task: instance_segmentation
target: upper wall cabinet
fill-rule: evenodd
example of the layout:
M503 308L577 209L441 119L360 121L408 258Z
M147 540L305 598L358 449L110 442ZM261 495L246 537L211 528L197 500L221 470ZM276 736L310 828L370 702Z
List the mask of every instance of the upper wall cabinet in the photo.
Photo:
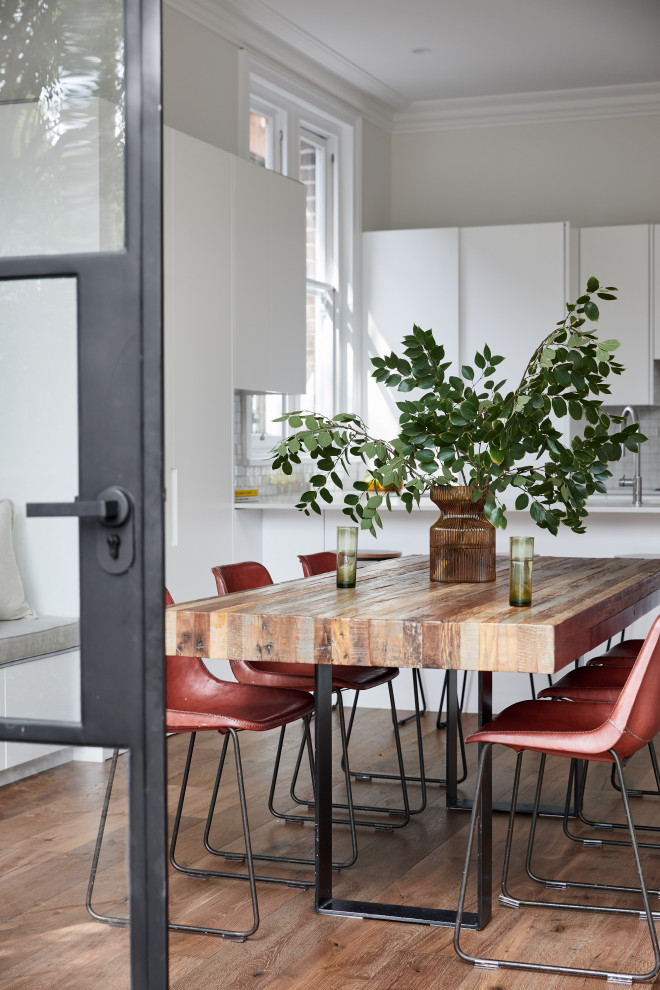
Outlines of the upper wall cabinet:
M369 232L363 235L364 293L364 322L367 332L367 373L366 419L372 434L389 439L397 434L399 411L396 406L396 400L410 398L415 393L398 393L375 382L369 375L371 368L368 358L385 355L393 350L401 354L403 337L411 332L415 323L425 330L432 329L436 338L445 348L447 359L455 362L458 358L458 228L396 230Z
M653 289L654 311L653 315L654 331L654 359L660 356L660 225L654 225L653 230Z
M516 387L534 350L566 312L567 292L568 225L563 222L460 228L460 355L462 363L473 363L475 351L488 344L493 352L504 356L506 360L498 368L498 378L506 378L511 389Z
M304 393L306 389L305 314L305 196L302 184L242 159L233 158L233 206L234 280L234 388L254 392Z
M622 344L615 356L627 369L622 375L611 377L611 396L606 399L607 406L623 406L628 404L648 405L653 403L653 348L654 340L651 289L653 274L653 227L647 224L610 227L582 228L580 232L580 284L583 288L589 275L595 275L603 285L617 286L619 292L617 301L602 303L598 332L599 339L615 338Z
M164 127L164 265L166 565L166 583L176 600L188 600L212 593L213 583L209 568L217 561L232 559L233 480L231 467L233 454L233 402L231 357L232 267L231 206L232 155L179 132Z

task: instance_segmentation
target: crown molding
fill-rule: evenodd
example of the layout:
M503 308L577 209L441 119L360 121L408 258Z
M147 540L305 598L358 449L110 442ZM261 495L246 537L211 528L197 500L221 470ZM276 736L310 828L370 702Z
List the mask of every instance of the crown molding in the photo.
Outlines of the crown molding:
M405 99L323 45L287 21L277 16L257 0L237 4L227 0L166 0L166 5L197 22L238 47L267 58L280 67L284 67L315 87L324 90L353 110L383 129L392 131L392 108L402 109L407 105ZM258 16L258 25L252 18Z
M257 0L166 0L167 6L189 17L238 47L270 60L273 64L294 74L304 83L329 94L346 107L389 133L407 133L560 122L660 114L660 82L477 97L408 102L400 93L386 86Z
M405 133L515 125L552 123L632 116L660 114L660 83L650 83L494 96L413 102L406 110L393 112L393 133Z

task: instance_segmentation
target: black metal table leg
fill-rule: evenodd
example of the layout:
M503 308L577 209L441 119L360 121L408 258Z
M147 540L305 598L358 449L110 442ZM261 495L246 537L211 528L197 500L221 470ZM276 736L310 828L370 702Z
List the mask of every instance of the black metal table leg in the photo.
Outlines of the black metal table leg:
M315 719L316 765L316 912L322 914L423 924L435 926L454 927L457 910L334 898L333 894L332 853L332 772L331 667L319 664L316 668L315 691L316 715ZM463 927L477 929L484 928L490 918L491 850L490 806L487 798L482 803L479 821L479 912L464 913ZM490 766L483 771L488 775L486 794L490 796ZM457 717L456 685L454 678L455 721ZM454 740L454 760L456 764L456 744Z
M458 774L457 769L458 713L457 671L448 669L446 673L447 693L447 718L446 741L446 800L448 808L454 806L457 801Z
M479 930L483 929L490 921L492 909L492 746L487 755L484 763L480 813L478 823L478 900ZM492 672L480 672L478 684L479 708L479 727L485 724L492 719Z
M315 764L316 788L315 827L316 886L315 891L316 910L321 911L332 899L332 703L332 669L330 665L316 665L315 672Z

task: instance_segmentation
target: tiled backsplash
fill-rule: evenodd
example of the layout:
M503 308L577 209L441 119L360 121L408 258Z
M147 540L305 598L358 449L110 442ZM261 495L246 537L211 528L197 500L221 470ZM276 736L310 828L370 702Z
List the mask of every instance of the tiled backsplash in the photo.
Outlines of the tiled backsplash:
M314 472L311 462L294 465L292 474L287 476L281 470L273 471L270 460L258 461L249 461L245 445L245 431L243 427L243 411L244 407L241 394L236 392L234 402L235 489L257 489L260 497L289 495L296 500L303 490L304 483Z
M235 443L235 488L259 490L259 496L288 495L297 498L301 492L304 483L315 471L313 463L307 462L295 467L292 476L286 476L280 471L273 471L269 461L249 463L244 446L244 433L242 427L242 405L238 394L235 399L234 439ZM640 430L649 439L641 447L641 473L643 481L643 490L649 492L660 488L660 406L635 406L640 420ZM634 475L634 455L626 450L621 460L611 465L612 476L608 486L617 489L619 478L624 475L629 478ZM622 407L603 407L610 414L621 415ZM358 465L356 472L356 478L361 471Z
M649 492L660 488L660 406L636 406L635 410L639 416L640 430L648 439L640 448L641 473L643 490ZM632 452L625 450L621 460L610 465L612 476L608 483L608 487L617 488L620 477L625 475L629 479L635 474L635 456ZM623 407L603 407L609 414L620 415Z

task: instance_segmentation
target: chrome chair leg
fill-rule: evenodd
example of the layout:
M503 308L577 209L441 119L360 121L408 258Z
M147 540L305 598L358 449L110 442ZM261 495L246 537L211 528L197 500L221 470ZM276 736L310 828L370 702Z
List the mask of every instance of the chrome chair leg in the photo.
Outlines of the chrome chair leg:
M484 744L479 764L476 789L471 818L454 933L454 946L458 956L479 968L496 969L502 968L531 970L536 972L559 973L592 977L602 977L612 982L648 981L654 978L660 970L660 955L654 922L644 877L621 764L618 755L613 751L609 751L616 764L622 786L622 795L639 884L644 910L641 916L646 920L654 956L654 968L646 974L635 974L575 967L570 967L476 956L471 955L463 950L460 944L461 923L463 917L470 861L478 810L481 799L484 766L486 755L492 744ZM506 876L509 865L522 758L522 753L518 753L505 850L501 903L512 907L527 906L613 913L630 913L640 916L639 910L550 902L524 900L513 898L507 893ZM535 800L535 815L538 815L541 788L539 779ZM569 787L565 814L567 816L571 792Z
M170 923L169 928L174 931L183 931L219 935L228 940L243 941L257 930L259 923L259 917L254 868L245 796L244 780L237 731L231 727L225 734L220 761L224 763L228 742L228 737L231 736L234 748L235 761L247 862L248 874L235 874L218 871L196 869L180 866L174 858L194 748L196 733L191 735L170 846L170 862L173 867L191 877L205 878L212 877L230 877L249 881L253 916L252 928L242 931L236 931Z
M345 861L332 863L332 868L336 870L350 867L356 861L358 852L355 813L352 796L352 789L345 745L345 730L343 706L339 697L337 703L340 722L340 735L344 757L342 761L347 798L347 804L340 806L347 809L348 813L347 818L332 818L332 824L349 825L351 840L351 854ZM281 731L274 765L268 802L268 808L272 815L281 820L294 823L314 823L315 816L285 813L277 810L274 802L285 732ZM311 737L308 727L303 744L307 746L310 759L310 769L313 790L316 791L312 750ZM314 801L306 802L296 798L297 803L313 807ZM300 757L297 763L300 767Z
M421 798L419 807L409 809L409 815L415 815L421 813L426 807L427 800L426 785L429 781L425 771L421 722L422 711L419 702L419 685L422 681L413 680L414 702L414 712L412 717L415 719L419 775L404 774L406 784L413 783L421 785ZM401 782L400 772L403 766L399 728L406 720L398 720L392 684L391 681L388 685L391 712L400 773L399 774L374 771L351 771L351 777L364 781L383 780L395 782ZM394 815L405 814L405 810L373 806L355 806L358 810L387 813ZM350 740L355 716L357 697L357 692L353 703L347 733L347 748Z
M612 833L618 830L626 830L628 825L624 822L606 822L590 820L585 814L583 810L588 763L583 772L578 795L577 808L577 815L580 821L589 828L596 829L600 833L598 839L578 835L570 830L567 820L564 824L564 832L568 839L583 845L618 846L630 846L629 842L625 839L603 838L601 833L606 832ZM635 826L637 832L660 832L660 826L646 825L639 824ZM660 843L642 842L638 841L640 848L656 849L660 848ZM638 796L640 792L628 788L628 796ZM655 750L652 749L652 761L655 769L657 765L655 758ZM654 747L652 741L648 748ZM620 792L620 786L615 789ZM652 796L657 792L651 792Z
M131 921L127 918L108 915L98 913L93 907L92 900L98 865L113 785L116 771L119 748L114 748L111 763L94 850L92 860L86 896L86 908L91 917L98 921L117 927L128 927Z
M412 668L413 687L415 687L415 682L421 696L421 707L419 711L419 715L422 716L426 714L427 707L423 684L421 677L421 671L417 668ZM412 712L409 716L399 719L398 724L400 727L412 721L416 718L416 712Z
M246 858L245 854L217 848L211 844L210 837L223 770L226 746L225 742L217 770L204 832L204 845L207 851L215 856L223 857L227 860L235 862L244 862ZM252 852L252 859L256 861L284 863L292 865L315 866L315 858L308 858L256 853ZM300 880L282 877L259 876L255 878L260 882L267 882L279 884L298 889L306 889L314 886L314 880ZM311 754L311 736L309 726L309 716L303 719L303 741ZM214 871L203 871L205 876L207 872L212 876L216 875L225 877L244 878L246 874ZM278 750L276 758L276 771L279 766L284 735L281 731L278 743ZM338 869L352 864L357 856L357 851L354 846L352 859L348 863L333 864L334 868ZM269 806L274 796L274 777L271 781L271 789L269 795Z
M526 861L526 874L534 881L543 885L565 889L588 889L618 891L640 893L640 889L635 887L588 882L564 881L559 885L549 878L542 877L532 870L532 863L533 845L540 798L540 791L545 760L543 755L537 783L537 796L535 800L534 809L530 831ZM577 769L578 760L572 759L570 765L567 794L563 818L563 832L570 839L574 839L568 828L570 809L573 793L573 785ZM576 840L586 847L600 848L602 844L600 840ZM583 774L579 794L578 807L583 798L586 775L586 769ZM624 841L613 841L608 844L630 847L630 842ZM638 843L639 848L658 848L652 844ZM621 909L621 913L639 914L636 910ZM649 889L649 893L656 895L660 892Z
M168 922L169 931L181 931L219 936L223 939L242 942L255 933L259 925L259 915L252 856L240 750L235 730L229 729L234 744L236 768L246 851L248 874L242 876L250 882L252 917L252 926L243 930L235 930ZM118 749L114 749L92 863L86 898L86 907L92 917L111 926L127 927L131 924L129 918L100 914L92 907L92 900L102 843L116 770ZM170 862L178 869L190 876L223 876L210 871L197 871L180 867L174 860L174 851L176 845L196 734L191 733L170 847ZM222 756L223 760L228 745L225 739Z
M648 744L649 752L655 780L656 784L656 789L646 789L628 788L629 797L633 797L649 796L660 797L660 770L653 741ZM616 779L616 771L613 764L611 772L611 784L614 789L620 791L620 787Z

